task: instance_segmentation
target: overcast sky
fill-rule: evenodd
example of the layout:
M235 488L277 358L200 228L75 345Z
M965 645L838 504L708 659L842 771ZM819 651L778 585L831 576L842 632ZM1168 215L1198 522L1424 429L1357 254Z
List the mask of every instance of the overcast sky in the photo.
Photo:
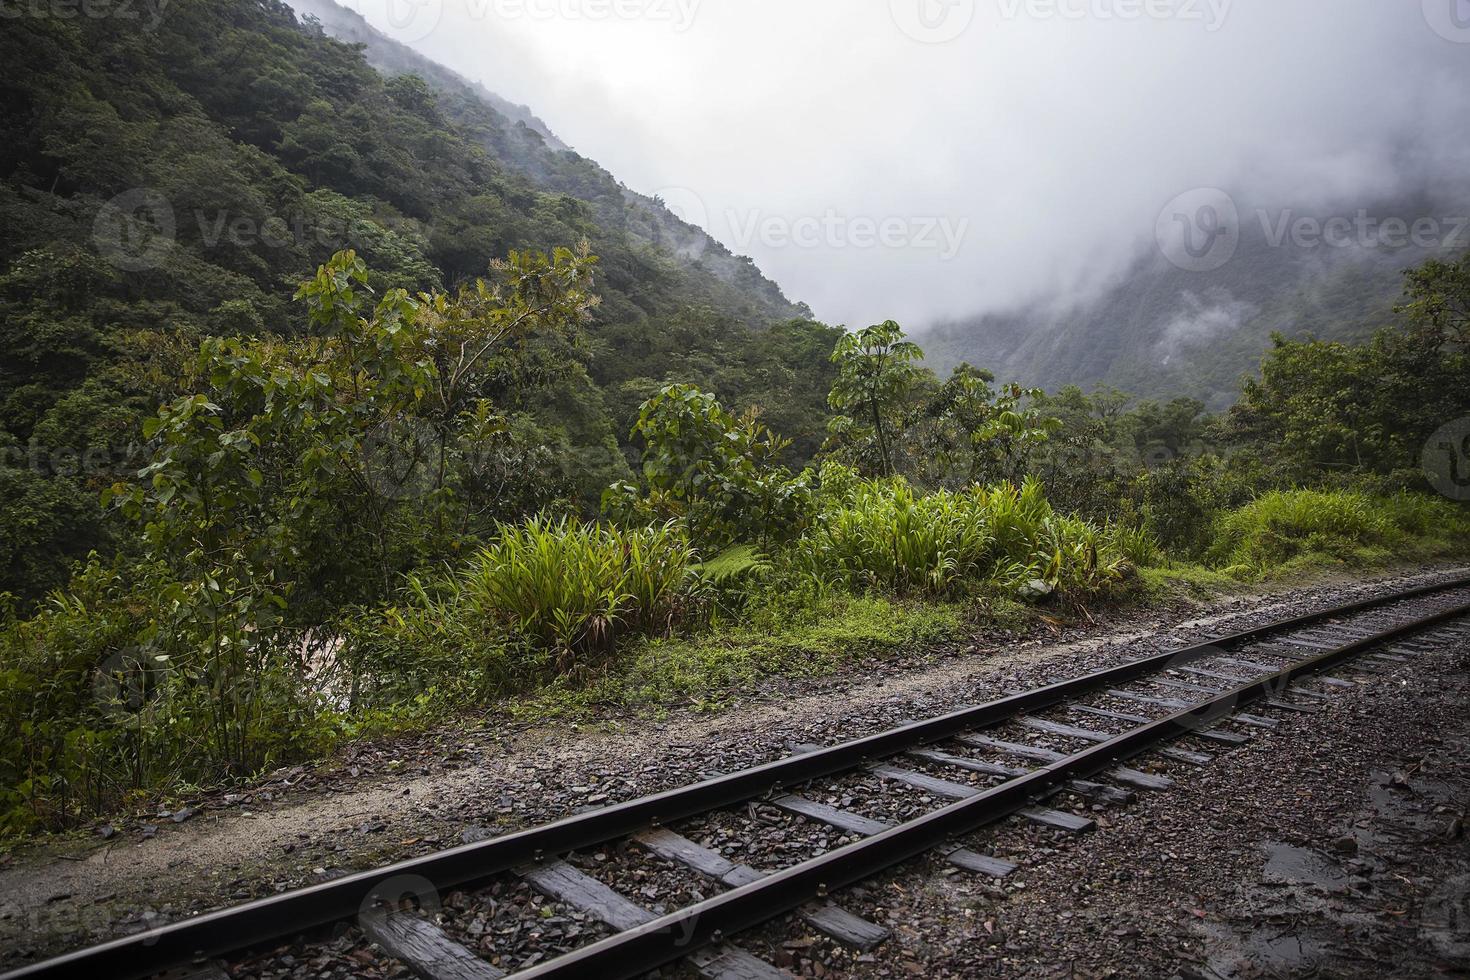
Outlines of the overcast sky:
M1046 298L1083 297L1153 248L1161 214L1176 196L1200 187L1228 187L1249 221L1257 209L1346 213L1438 174L1470 174L1470 0L1348 0L343 0L381 30L539 114L560 137L638 191L656 193L740 254L748 254L795 299L808 301L822 320L859 326L892 316L909 327Z

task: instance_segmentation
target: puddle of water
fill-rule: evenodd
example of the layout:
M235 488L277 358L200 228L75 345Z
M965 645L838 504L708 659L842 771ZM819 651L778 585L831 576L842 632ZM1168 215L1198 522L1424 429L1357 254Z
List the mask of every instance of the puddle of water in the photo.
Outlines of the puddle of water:
M1264 873L1265 880L1278 883L1304 885L1330 892L1346 890L1349 884L1349 876L1332 860L1314 851L1278 842L1268 842L1262 845L1267 857Z
M1311 970L1319 965L1329 951L1324 943L1310 936L1283 932L1279 929L1257 929L1245 934L1237 934L1228 929L1217 927L1207 928L1213 949L1209 953L1206 964L1209 973L1223 978L1252 977L1265 973L1272 975Z

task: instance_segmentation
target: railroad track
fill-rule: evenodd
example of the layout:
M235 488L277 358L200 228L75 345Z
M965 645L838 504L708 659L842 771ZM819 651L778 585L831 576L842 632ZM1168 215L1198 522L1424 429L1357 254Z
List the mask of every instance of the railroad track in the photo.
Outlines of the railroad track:
M1415 658L1445 642L1470 638L1470 576L1296 616L832 746L810 746L788 758L516 832L179 922L19 969L0 978L147 977L174 968L179 976L226 978L212 957L231 958L335 923L352 923L388 955L428 980L492 980L506 975L414 907L419 898L482 888L513 874L550 899L577 909L605 927L606 937L513 974L517 978L634 977L680 961L703 976L728 980L789 975L739 947L739 933L792 913L839 942L866 950L888 938L886 929L841 907L840 890L930 851L970 874L1004 877L1015 868L1001 858L955 843L1003 820L1025 820L1069 835L1094 829L1092 818L1049 803L1078 796L1094 804L1128 804L1138 792L1167 791L1171 781L1130 760L1155 754L1203 767L1215 754L1268 735L1286 714L1312 714L1343 690L1413 666ZM680 825L756 803L831 829L849 842L777 870L744 866L680 833ZM615 842L629 842L641 860L697 879L714 897L657 915L567 858ZM837 779L875 779L915 789L937 802L914 819L887 823L802 792ZM1352 659L1353 681L1329 673Z

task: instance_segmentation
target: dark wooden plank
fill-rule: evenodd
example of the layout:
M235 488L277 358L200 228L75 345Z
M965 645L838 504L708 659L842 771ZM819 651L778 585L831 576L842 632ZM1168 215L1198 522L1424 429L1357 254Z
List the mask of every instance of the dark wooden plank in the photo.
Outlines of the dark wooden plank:
M635 835L634 839L661 857L736 888L758 881L766 876L763 872L745 865L736 865L715 852L666 829L655 829ZM887 930L831 904L818 907L817 913L805 908L801 914L812 926L837 941L865 951L887 936Z
M1195 752L1172 747L1167 747L1160 750L1160 754L1167 757L1197 765L1204 765L1213 761L1213 756L1206 753Z
M680 864L713 878L720 879L735 869L735 864L717 853L666 829L656 828L634 835L634 840L655 854L671 862Z
M1139 788L1158 791L1167 790L1173 786L1173 781L1166 777L1126 768L1119 768L1109 771L1107 775L1114 780Z
M955 741L973 748L992 749L1015 756L1046 762L1054 762L1066 758L1065 754L1046 748L998 740L987 736L976 734L968 734L955 737Z
M1317 679L1326 686L1339 689L1350 689L1358 686L1355 682L1330 676L1319 676Z
M1062 811L1037 807L1019 811L1019 815L1039 825L1074 833L1094 830L1097 824L1093 820Z
M1146 679L1153 684L1175 690L1187 691L1202 695L1217 695L1223 693L1225 689L1199 683L1187 682L1164 677L1155 677Z
M965 870L1000 878L1007 876L1016 870L1016 865L998 858L964 849L958 849L945 855L949 862Z
M881 778L899 782L932 795L950 799L964 799L977 795L982 791L972 786L952 782L920 772L884 765L870 766L870 771Z
M1139 703L1149 704L1179 710L1189 707L1189 703L1178 699L1158 697L1136 693L1118 689L1111 689L1107 693L1114 697Z
M731 888L737 888L757 881L766 876L764 873L743 864L738 864L733 867L731 871L720 877L719 880Z
M724 945L703 948L693 953L686 959L705 980L792 980L792 975L739 948Z
M1342 644L1326 643L1310 640L1287 637L1276 641L1280 644L1291 647L1297 647L1324 652L1338 649Z
M1248 682L1252 678L1192 667L1178 667L1179 672L1209 679L1224 681L1231 684L1239 685Z
M217 964L211 961L174 968L156 975L153 980L231 980L229 973Z
M1145 716L1137 715L1082 705L1074 705L1069 707L1069 711L1137 724L1146 724L1153 720Z
M1295 713L1308 714L1318 713L1321 709L1317 706L1285 701L1278 699L1267 699L1264 703L1270 707Z
M771 800L771 804L779 808L855 834L870 836L889 829L890 825L849 811L838 809L797 795L787 795ZM947 860L966 870L980 870L984 873L995 874L989 863L998 860L958 849L946 855ZM1004 873L1008 873L1015 868L1008 865Z
M1216 662L1230 666L1235 666L1263 673L1273 673L1281 668L1262 664L1258 662L1227 658L1219 657L1221 658L1213 658Z
M498 980L506 975L451 939L435 924L416 915L395 910L369 911L360 918L360 925L365 935L391 956L397 959L423 980Z
M1031 717L1023 717L1018 720L1023 726L1039 732L1085 741L1097 743L1108 741L1116 736L1105 733Z
M587 875L565 861L555 861L544 864L524 867L517 871L525 880L542 893L572 906L619 930L628 930L657 918L654 914L631 901L600 881Z
M797 795L786 795L770 800L771 804L779 808L857 835L872 836L889 828L888 824L867 818L852 812L839 809Z
M937 750L925 749L910 750L909 755L934 763L951 766L985 774L1012 777L1024 775L1029 771L1025 769L1006 766L973 758L957 756Z
M815 928L844 945L865 952L874 948L889 938L891 932L886 928L855 915L837 905L828 903L821 905L809 905L801 910L801 917Z
M1279 720L1246 713L1238 713L1230 717L1232 721L1251 727L1272 730L1279 728Z
M1102 803L1121 805L1129 804L1135 801L1135 795L1131 792L1106 784L1082 780L1073 780L1067 784L1069 789L1084 796Z
M1239 746L1247 743L1252 740L1247 735L1214 729L1195 732L1196 737L1224 745Z

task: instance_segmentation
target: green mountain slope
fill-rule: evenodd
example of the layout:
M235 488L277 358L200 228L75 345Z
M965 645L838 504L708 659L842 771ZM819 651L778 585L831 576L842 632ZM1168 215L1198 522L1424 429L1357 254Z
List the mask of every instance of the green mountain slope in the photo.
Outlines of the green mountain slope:
M666 379L693 381L716 391L731 406L767 408L767 419L798 439L794 453L810 452L820 437L834 330L813 323L749 262L718 247L687 249L694 230L555 140L528 110L510 106L407 51L373 47L389 74L374 69L359 46L336 40L274 0L176 0L130 17L9 17L0 38L0 502L0 587L31 596L63 579L62 563L100 544L96 491L135 464L140 419L177 390L191 351L203 334L299 333L305 320L291 296L295 286L336 250L355 247L375 273L373 287L446 288L479 275L512 250L589 243L600 260L594 320L574 347L550 353L545 383L526 403L505 407L532 415L560 455L566 483L590 502L607 480L627 473L626 437L638 403Z

